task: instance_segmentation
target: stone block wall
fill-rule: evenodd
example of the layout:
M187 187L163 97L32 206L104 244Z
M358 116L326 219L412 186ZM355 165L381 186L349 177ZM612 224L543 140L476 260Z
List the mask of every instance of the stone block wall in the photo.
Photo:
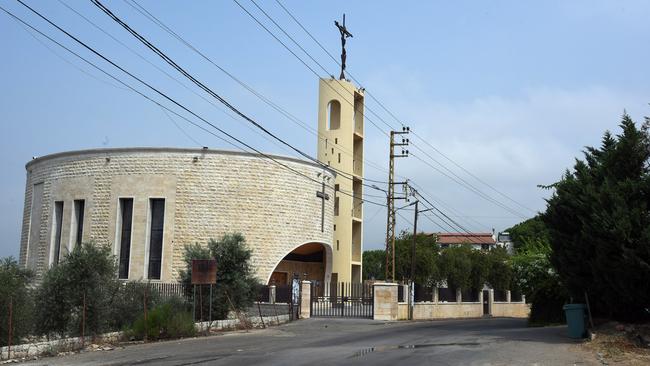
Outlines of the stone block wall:
M110 246L115 254L119 254L117 226L119 198L134 198L133 225L129 279L146 279L146 249L148 238L149 198L165 198L162 281L176 280L182 267L183 246L194 243L205 245L210 238L217 239L226 233L241 232L253 252L254 271L260 280L266 282L281 259L293 249L305 243L316 242L324 244L331 254L333 231L333 199L324 201L325 223L321 232L321 212L323 201L315 195L320 190L323 174L333 182L334 173L312 163L292 158L273 156L274 161L257 154L201 149L143 148L89 150L54 154L30 161L26 166L27 173L21 241L20 263L34 269L39 277L52 262L52 221L54 201L64 201L63 229L70 226L70 208L75 198L86 201L83 240ZM38 220L32 217L33 187L42 183L42 193L34 202L39 203ZM70 234L64 231L62 235L61 257L70 249ZM333 188L327 187L326 192L334 198ZM40 224L32 228L32 222Z
M375 283L373 286L374 290L373 313L374 314L373 319L378 320L384 320L389 321L394 320L398 320L399 313L398 300L398 285L394 283Z

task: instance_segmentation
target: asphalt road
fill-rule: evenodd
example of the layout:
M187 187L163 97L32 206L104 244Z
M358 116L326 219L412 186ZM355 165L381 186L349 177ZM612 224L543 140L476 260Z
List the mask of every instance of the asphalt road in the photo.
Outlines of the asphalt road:
M87 352L63 357L48 358L27 363L31 365L256 365L335 365L344 364L403 365L427 364L434 365L591 365L597 363L581 350L576 341L566 338L566 327L528 328L524 320L514 319L483 319L413 322L384 322L368 320L342 319L308 319L263 330L227 333L208 337L135 345L108 351Z

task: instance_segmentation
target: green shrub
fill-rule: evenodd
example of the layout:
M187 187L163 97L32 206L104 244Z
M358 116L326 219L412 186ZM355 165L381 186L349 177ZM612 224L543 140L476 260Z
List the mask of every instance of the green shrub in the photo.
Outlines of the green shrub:
M84 243L65 256L61 262L48 270L45 274L35 296L35 305L36 333L46 335L55 334L63 336L80 334L85 302L85 333L89 335L102 333L110 329L109 315L114 304L113 300L120 284L116 278L116 267L115 260L108 247Z
M564 288L559 282L557 277L549 277L546 281L539 283L530 296L531 310L529 318L529 324L533 326L557 324L563 324L566 322L563 307L568 301L568 294Z
M606 132L599 147L586 147L583 160L576 159L573 169L566 171L560 181L549 186L555 190L548 201L547 209L542 218L548 229L552 251L550 259L560 278L576 302L583 302L587 293L594 316L630 321L646 321L650 319L650 195L650 117L639 128L628 115L624 114L620 125L621 133L617 135Z
M12 320L13 338L12 343L15 344L23 337L29 334L33 325L32 320L32 299L28 286L33 277L32 272L21 267L13 257L0 259L0 346L5 346L8 342L8 318L9 306L10 300L12 305Z
M213 289L212 311L213 319L225 319L231 310L244 311L252 306L257 296L257 280L254 276L250 261L252 252L247 246L244 237L238 233L224 235L219 241L211 239L208 244L207 248L197 244L185 246L184 260L187 268L181 271L181 277L187 291L192 294L191 275L191 265L192 259L217 259L217 282ZM209 313L208 309L204 309L203 314L206 321ZM203 306L197 301L198 307ZM197 316L201 313L197 309ZM207 296L203 295L203 301Z
M188 305L181 298L171 298L156 306L150 311L148 311L146 321L142 311L128 333L137 339L143 339L146 333L148 340L155 340L169 338L174 338L189 337L195 335L196 331L191 311L188 309Z
M131 326L144 311L145 291L146 293L146 303L148 311L152 309L162 301L157 290L151 287L146 283L138 282L126 282L121 284L113 294L110 302L112 305L108 316L109 320L108 326L110 330L122 330Z

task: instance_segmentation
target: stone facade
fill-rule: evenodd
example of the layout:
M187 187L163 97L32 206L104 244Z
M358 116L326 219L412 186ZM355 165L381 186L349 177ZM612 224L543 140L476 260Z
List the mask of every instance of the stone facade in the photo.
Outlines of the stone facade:
M398 300L398 284L394 283L374 283L373 288L373 319L387 321L398 320L399 313Z
M26 164L27 175L20 255L21 264L34 269L39 277L53 263L54 223L53 219L55 202L63 201L60 252L62 256L73 247L74 200L85 200L82 241L91 241L98 245L108 245L119 255L119 198L133 198L133 210L129 280L146 279L150 217L150 198L164 198L165 203L161 281L177 280L182 266L183 246L194 243L204 244L211 238L217 239L225 233L241 232L253 252L252 260L257 277L265 283L285 255L301 245L314 242L323 243L330 258L332 249L334 200L324 201L324 230L321 229L322 200L315 195L321 189L322 175L334 181L335 173L312 163L288 157L272 156L275 161L258 154L200 149L147 148L118 148L59 153L35 159ZM327 194L334 196L332 188L326 187ZM331 271L331 258L326 268Z

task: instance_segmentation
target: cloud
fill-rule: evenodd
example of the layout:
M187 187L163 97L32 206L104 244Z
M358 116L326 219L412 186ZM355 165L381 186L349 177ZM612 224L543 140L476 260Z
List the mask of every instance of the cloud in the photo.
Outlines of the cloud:
M543 211L545 206L544 198L550 193L537 188L537 184L549 184L558 180L564 171L572 166L576 157L581 157L584 147L598 145L605 129L617 133L621 114L626 109L638 123L648 111L647 97L596 86L573 90L546 88L530 88L515 96L485 96L466 101L438 102L414 95L393 98L392 109L400 111L408 111L410 120L415 121L411 126L417 134L469 171L526 207ZM491 227L502 230L521 220L508 212L490 203L411 157L397 162L397 173L412 179L432 194L441 198L454 210L469 216L481 217L480 226L466 219L466 225L474 229ZM456 174L492 197L524 214L532 215L465 173L416 138L415 143ZM366 244L381 242L381 219L366 226ZM371 143L366 145L366 157L385 156L386 143ZM429 159L411 145L410 150L424 159ZM425 224L424 230L439 230L433 226Z

